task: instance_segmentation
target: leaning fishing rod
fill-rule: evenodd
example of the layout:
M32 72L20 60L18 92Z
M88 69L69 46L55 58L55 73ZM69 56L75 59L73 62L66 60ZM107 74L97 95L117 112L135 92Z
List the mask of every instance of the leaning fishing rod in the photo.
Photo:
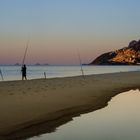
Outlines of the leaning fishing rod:
M2 81L4 81L3 73L2 72L0 68L0 73Z
M27 53L29 46L29 39L27 42L25 51L22 62L22 67L24 65Z
M80 65L81 71L83 78L85 78L84 71L82 66L82 62L80 54L78 50L77 51L78 57Z

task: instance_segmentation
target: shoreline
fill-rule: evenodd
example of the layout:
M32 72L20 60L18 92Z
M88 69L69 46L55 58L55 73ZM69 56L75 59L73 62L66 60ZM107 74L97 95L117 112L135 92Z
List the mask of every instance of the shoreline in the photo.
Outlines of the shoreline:
M42 79L38 79L23 81L8 81L0 82L0 115L0 132L0 140L18 140L27 138L31 137L45 133L53 132L59 126L68 122L72 120L72 118L80 115L86 113L103 108L107 105L111 98L123 92L128 91L132 89L139 89L140 85L140 72L136 71L137 72L125 72L105 74L91 75L86 75L84 80L82 76L59 78Z

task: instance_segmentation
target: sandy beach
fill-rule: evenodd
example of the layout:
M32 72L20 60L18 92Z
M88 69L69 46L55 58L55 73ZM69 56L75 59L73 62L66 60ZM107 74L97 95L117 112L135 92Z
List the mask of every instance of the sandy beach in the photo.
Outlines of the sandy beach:
M119 72L121 73L108 74L90 75L83 78L82 76L61 78L44 79L40 79L23 81L10 81L0 82L0 140L19 140L49 132L55 131L56 127L57 127L69 121L74 117L79 115L85 113L99 109L107 105L108 101L113 97L119 93L133 89L139 89L140 85L140 72Z

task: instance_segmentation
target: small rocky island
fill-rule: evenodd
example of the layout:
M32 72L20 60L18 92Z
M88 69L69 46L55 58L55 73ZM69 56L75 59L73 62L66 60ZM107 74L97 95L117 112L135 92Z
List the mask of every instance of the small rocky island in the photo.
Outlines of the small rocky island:
M98 57L92 62L88 65L140 65L140 40L138 41L134 40L130 42L128 46L118 50L106 53L103 54Z

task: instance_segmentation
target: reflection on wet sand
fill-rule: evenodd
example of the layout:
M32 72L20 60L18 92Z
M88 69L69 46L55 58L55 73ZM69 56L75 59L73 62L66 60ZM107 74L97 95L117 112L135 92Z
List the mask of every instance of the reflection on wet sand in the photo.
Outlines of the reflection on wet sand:
M139 119L140 113L139 107L140 105L140 91L138 90L130 90L130 91L122 93L121 94L114 97L109 103L109 105L102 109L89 113L73 118L73 121L70 122L64 125L59 127L56 132L49 134L45 134L38 137L34 137L27 140L71 140L75 139L86 140L133 140L139 140L140 136L140 117Z
M62 125L67 123L68 122L72 121L74 117L80 116L81 114L90 112L95 110L98 109L102 108L101 106L91 107L93 106L88 107L90 106L80 106L80 107L68 109L60 112L56 112L56 115L54 112L54 115L56 119L52 120L45 122L44 120L44 122L33 125L30 126L20 130L16 131L12 133L10 133L7 135L0 135L0 139L3 140L20 140L24 139L23 140L34 136L38 136L43 134L55 132L57 127L61 126ZM59 116L56 118L57 114ZM51 115L52 117L53 118L53 114Z

